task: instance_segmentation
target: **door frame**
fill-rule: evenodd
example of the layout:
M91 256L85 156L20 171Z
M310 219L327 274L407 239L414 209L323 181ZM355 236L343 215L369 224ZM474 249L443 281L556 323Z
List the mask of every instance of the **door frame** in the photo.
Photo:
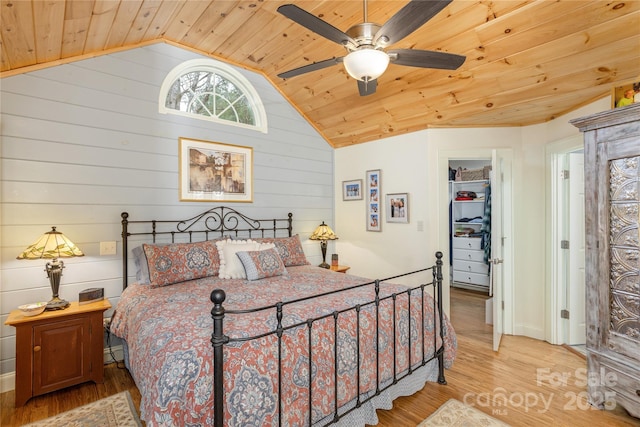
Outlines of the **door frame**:
M437 227L439 231L438 240L438 247L449 248L449 172L449 160L457 160L492 159L493 148L487 149L472 149L438 150L437 186L438 190L438 220ZM514 304L513 279L514 268L509 268L510 275L503 289L504 310L503 315L503 334L512 335L514 330L513 311ZM449 250L442 252L446 254L443 264L443 303L445 311L449 312L450 302L450 275ZM509 248L509 253L503 254L504 257L514 262L513 243ZM511 216L513 211L512 206L506 206L504 210ZM511 147L499 150L512 153ZM510 239L513 235L513 228L507 232ZM510 218L511 229L513 222ZM508 203L512 203L511 197ZM508 158L513 159L512 155Z
M546 234L548 238L546 244L545 300L548 302L545 306L545 340L552 344L561 345L566 341L566 334L563 321L559 315L564 306L565 295L567 283L564 277L566 264L563 260L559 244L562 233L562 224L558 217L558 213L563 209L558 199L557 189L560 184L560 159L570 153L584 148L583 135L579 134L546 145L546 214Z

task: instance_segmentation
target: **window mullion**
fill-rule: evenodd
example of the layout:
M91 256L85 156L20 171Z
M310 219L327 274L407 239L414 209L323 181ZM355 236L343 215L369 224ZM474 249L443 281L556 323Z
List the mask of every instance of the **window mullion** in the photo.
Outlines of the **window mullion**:
M196 59L182 64L176 67L170 72L162 86L159 96L161 113L179 113L207 120L221 121L222 123L237 124L244 127L253 127L266 133L266 114L260 103L259 97L249 82L232 68L223 64L216 65L217 61L201 59ZM214 99L208 99L211 95Z

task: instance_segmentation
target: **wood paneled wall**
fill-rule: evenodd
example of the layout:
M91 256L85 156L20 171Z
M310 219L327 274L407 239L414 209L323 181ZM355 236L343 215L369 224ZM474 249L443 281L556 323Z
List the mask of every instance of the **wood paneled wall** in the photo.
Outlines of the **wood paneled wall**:
M237 68L257 90L267 111L269 128L267 133L158 113L158 95L163 79L174 66L199 55L165 44L157 44L6 78L1 83L1 215L0 375L15 371L15 345L13 328L3 325L8 313L20 304L50 299L51 293L44 269L45 261L17 261L16 256L54 224L84 251L85 257L66 260L60 294L65 299L76 300L79 290L102 286L114 307L121 292L121 257L120 212L128 211L133 219L182 219L206 209L213 204L178 201L178 137L184 137L254 147L254 202L232 204L250 216L266 218L294 213L294 231L300 234L310 262L320 261L319 245L305 239L322 220L333 222L333 150L263 76ZM118 255L99 256L100 241L118 241Z

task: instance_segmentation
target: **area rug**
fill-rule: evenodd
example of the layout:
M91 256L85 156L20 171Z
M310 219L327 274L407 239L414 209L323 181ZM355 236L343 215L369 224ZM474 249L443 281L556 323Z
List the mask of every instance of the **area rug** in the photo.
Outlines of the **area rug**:
M498 427L508 427L508 425L482 412L455 399L450 399L441 406L430 416L419 424L418 427Z
M28 424L22 427L136 427L141 427L142 425L131 397L129 391L125 391L97 401L71 410L43 420Z

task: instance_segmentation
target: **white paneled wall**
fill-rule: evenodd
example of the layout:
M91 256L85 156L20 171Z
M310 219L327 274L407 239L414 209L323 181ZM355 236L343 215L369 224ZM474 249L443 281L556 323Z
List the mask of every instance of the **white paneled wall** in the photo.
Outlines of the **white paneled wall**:
M1 167L0 272L0 374L11 374L15 369L15 330L3 324L9 312L20 304L50 299L51 293L43 261L17 261L15 257L53 224L81 248L87 256L66 260L60 294L65 299L76 300L80 289L102 287L113 305L117 303L122 287L121 262L120 212L128 211L131 219L182 219L210 208L213 204L178 201L178 137L184 137L254 147L254 199L252 203L229 204L250 216L266 218L294 213L294 232L300 233L309 261L320 263L319 245L306 239L322 220L333 222L333 150L262 75L238 69L255 87L267 110L269 129L267 133L171 115L158 113L158 92L165 76L177 64L200 56L166 44L158 44L6 78L1 81L0 128ZM118 255L99 256L100 241L118 241Z

